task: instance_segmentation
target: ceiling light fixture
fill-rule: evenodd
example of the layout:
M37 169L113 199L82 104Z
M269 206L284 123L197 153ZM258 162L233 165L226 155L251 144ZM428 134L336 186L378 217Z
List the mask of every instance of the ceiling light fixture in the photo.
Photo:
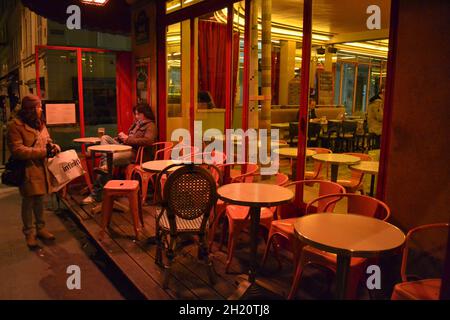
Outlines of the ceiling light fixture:
M109 0L81 0L82 3L94 5L101 6L103 6L107 4Z
M325 47L324 49L321 45L321 47L316 49L317 54L320 55L324 55L325 53Z

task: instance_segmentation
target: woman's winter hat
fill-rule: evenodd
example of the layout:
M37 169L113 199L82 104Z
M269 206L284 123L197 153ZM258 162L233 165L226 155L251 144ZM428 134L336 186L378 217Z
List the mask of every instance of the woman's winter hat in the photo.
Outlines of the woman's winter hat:
M36 108L40 103L41 105L41 100L38 96L32 95L26 95L22 100L22 107L23 109L27 109Z

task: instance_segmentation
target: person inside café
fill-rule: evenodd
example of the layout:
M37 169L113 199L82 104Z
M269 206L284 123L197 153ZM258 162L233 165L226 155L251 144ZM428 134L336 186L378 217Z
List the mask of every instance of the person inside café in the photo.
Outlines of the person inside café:
M374 139L374 147L379 149L380 142L380 138L382 130L383 115L384 99L384 89L382 88L379 93L374 96L369 100L367 120L368 129L369 133Z
M148 103L139 103L132 109L136 119L129 129L128 133L120 132L117 137L113 138L108 135L103 135L101 138L101 144L120 144L132 146L132 150L129 152L123 152L114 154L113 161L113 166L118 167L125 167L135 160L137 151L139 147L149 147L157 140L157 130L155 122L155 117L151 108ZM95 170L98 174L97 178L94 183L92 193L81 202L84 204L88 204L101 201L103 187L108 180L107 168L106 163L106 158L102 157L99 168Z

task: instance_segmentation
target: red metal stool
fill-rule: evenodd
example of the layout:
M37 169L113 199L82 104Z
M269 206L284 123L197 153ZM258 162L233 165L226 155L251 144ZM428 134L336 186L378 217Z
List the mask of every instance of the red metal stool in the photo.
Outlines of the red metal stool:
M133 224L136 237L138 239L140 230L139 219L143 228L144 225L142 213L142 207L141 200L139 196L139 182L136 180L111 180L104 186L103 193L102 211L103 219L103 231L109 226L111 219L114 201L118 197L128 197L131 215L133 220Z

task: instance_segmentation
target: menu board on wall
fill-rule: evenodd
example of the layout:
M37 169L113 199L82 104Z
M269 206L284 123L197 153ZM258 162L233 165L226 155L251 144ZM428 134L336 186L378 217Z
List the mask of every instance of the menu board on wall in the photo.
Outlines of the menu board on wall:
M76 112L75 103L45 103L45 109L46 121L47 125L57 125L76 124Z
M322 71L318 73L318 104L321 105L332 105L334 100L333 87L333 77L332 72L326 71Z

